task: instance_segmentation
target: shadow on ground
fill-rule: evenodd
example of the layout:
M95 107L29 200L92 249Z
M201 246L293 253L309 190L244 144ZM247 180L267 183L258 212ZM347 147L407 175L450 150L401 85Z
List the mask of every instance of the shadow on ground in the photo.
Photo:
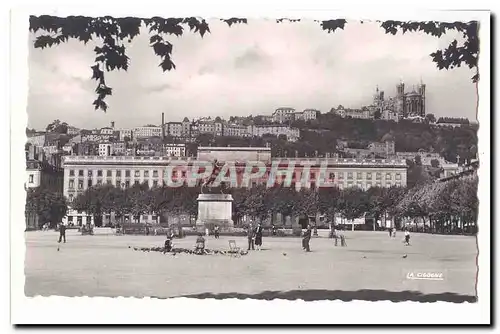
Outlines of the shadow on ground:
M457 303L468 302L473 303L477 302L477 297L469 295L462 295L453 293L423 294L417 291L407 291L393 292L385 290L362 290L352 291L330 290L302 290L280 291L266 291L255 294L229 293L223 293L217 294L207 293L178 296L182 297L204 299L208 298L219 299L228 299L232 298L243 299L271 300L276 299L295 300L300 299L305 301L328 300L335 300L350 301L354 300L373 301L384 301L403 302L407 301L426 302L435 302L440 301Z

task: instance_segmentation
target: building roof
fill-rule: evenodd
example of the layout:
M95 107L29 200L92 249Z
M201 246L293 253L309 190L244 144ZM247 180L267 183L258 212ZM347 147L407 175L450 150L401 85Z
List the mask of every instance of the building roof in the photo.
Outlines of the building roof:
M394 136L390 133L385 134L382 138L381 141L381 142L394 141Z
M418 93L414 90L411 92L404 95L411 96L420 96L420 94Z

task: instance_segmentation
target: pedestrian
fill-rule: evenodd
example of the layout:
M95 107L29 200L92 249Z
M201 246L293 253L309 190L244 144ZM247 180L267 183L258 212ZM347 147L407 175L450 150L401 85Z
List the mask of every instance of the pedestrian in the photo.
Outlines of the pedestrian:
M170 235L167 235L167 238L164 244L164 249L166 252L170 252L171 251L173 246L172 241L172 239Z
M261 222L259 222L257 228L256 227L255 240L255 244L257 248L258 251L262 250L261 249L262 244L263 228Z
M390 239L392 236L392 228L390 228L388 229L389 235Z
M342 231L340 235L341 245L341 247L347 247L347 245L344 232Z
M309 225L308 225L306 230L303 235L302 244L303 248L306 252L310 252L310 246L309 244L312 232L311 226Z
M336 227L333 227L333 237L335 241L335 246L338 246L339 233Z
M251 249L254 250L254 230L252 224L250 223L247 230L248 248L249 251Z
M408 246L410 245L410 233L408 229L405 229L405 245Z
M396 236L396 229L394 226L392 229L392 235L394 239Z
M205 252L205 240L202 233L200 233L196 241L195 249L195 253L198 254L204 254Z
M59 228L60 235L59 238L58 243L60 243L62 239L63 241L64 239L64 243L66 243L66 236L65 234L66 230L66 226L62 223L60 223Z
M219 227L217 224L214 228L214 235L215 239L219 239Z
M277 232L276 227L273 223L272 228L272 235L275 236L277 235Z
M206 227L205 232L206 237L210 236L209 235L209 231L208 227Z

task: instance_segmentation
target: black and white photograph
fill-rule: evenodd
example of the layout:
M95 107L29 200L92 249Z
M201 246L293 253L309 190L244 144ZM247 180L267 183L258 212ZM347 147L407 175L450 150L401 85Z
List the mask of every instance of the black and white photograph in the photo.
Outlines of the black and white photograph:
M454 312L491 296L478 293L478 277L490 273L477 260L488 251L490 229L489 208L489 131L489 98L478 93L486 71L479 63L489 39L480 38L488 13L449 13L447 20L388 15L355 18L331 11L330 18L295 15L253 17L213 15L199 16L195 10L192 15L137 15L32 13L23 17L27 47L25 104L27 116L18 141L24 148L22 168L15 171L22 181L12 184L25 211L11 214L11 225L22 225L21 252L11 254L24 273L23 295L27 299L131 297L135 300L173 301L183 297L195 302L236 300L240 303L283 301L355 303L385 301L417 305L457 305ZM342 324L342 306L336 306L336 319L321 320ZM400 321L388 314L380 322Z

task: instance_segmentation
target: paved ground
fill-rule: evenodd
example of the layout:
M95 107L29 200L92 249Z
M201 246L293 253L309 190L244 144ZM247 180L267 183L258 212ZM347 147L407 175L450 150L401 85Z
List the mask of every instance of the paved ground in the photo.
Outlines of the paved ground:
M407 247L402 244L402 234L390 239L386 232L346 232L348 248L334 247L332 239L320 238L311 239L311 253L302 252L299 238L264 238L264 250L252 252L239 258L221 255L202 256L183 254L176 255L136 251L129 247L146 247L161 246L165 238L158 236L123 236L105 235L83 236L68 230L67 242L57 252L57 232L26 232L27 249L25 267L26 278L25 291L27 296L41 295L86 296L141 296L163 297L186 296L225 298L279 298L312 300L319 299L414 300L429 301L438 300L461 301L474 301L476 269L476 242L474 237L412 234L412 246ZM410 280L405 277L409 271L425 271L442 272L445 276L443 281ZM240 247L245 247L246 238L221 237L218 241L209 236L207 240L207 249L228 249L228 239L235 239ZM181 240L174 240L174 247L194 247L195 237L189 237Z

